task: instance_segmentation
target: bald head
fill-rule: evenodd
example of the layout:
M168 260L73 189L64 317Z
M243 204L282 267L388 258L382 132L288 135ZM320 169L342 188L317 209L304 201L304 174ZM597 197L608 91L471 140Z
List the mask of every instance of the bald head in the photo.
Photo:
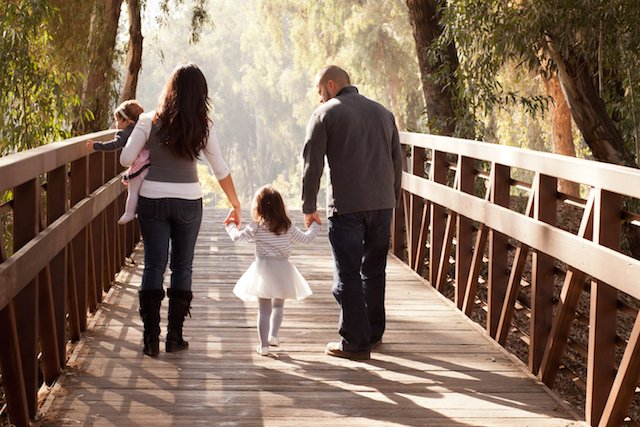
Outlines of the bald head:
M316 76L316 85L321 98L321 102L325 102L336 96L339 91L343 88L351 85L349 75L341 68L335 65L329 65L320 70Z
M325 83L330 80L334 81L338 85L342 86L342 87L350 85L350 80L349 76L346 71L339 67L335 65L330 65L325 67L318 72L318 82Z

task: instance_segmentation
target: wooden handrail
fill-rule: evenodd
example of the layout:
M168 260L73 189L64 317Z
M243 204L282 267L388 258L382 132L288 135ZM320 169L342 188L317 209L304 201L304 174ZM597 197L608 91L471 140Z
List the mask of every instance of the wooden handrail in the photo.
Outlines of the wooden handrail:
M40 175L51 171L63 165L87 156L87 150L84 143L89 140L107 140L114 135L114 130L106 130L45 145L29 150L16 153L8 156L0 157L0 193L7 190L12 189Z
M28 243L17 251L0 265L0 283L4 284L0 288L0 310L4 309L11 300L35 278L38 274L48 263L52 259L69 244L68 236L75 236L86 227L112 203L113 203L122 192L120 177L115 177L95 192L77 204Z
M459 213L464 213L465 217L483 223L493 230L498 231L509 236L561 261L595 278L611 284L619 290L640 299L640 261L616 251L589 241L563 230L528 217L504 207L493 204L479 198L404 172L402 185L404 190Z
M631 197L640 199L640 174L638 169L554 154L535 151L514 147L449 137L401 132L401 142L405 145L418 147L495 163L509 167L535 171L541 174L576 182Z
M114 277L139 239L139 230L134 223L119 227L116 222L124 206L124 188L120 181L123 168L119 165L117 153L88 153L85 144L88 140L107 140L115 134L113 129L66 140L0 158L0 193L11 192L12 200L4 204L2 215L12 219L13 237L11 255L0 264L0 366L11 425L27 427L37 410L38 377L48 384L53 383L66 364L67 341L77 341L86 327L88 313L96 310L104 292L109 289Z
M453 300L469 316L478 297L478 287L487 288L487 332L501 343L505 343L512 324L514 309L520 291L525 262L531 264L530 297L530 330L525 332L530 342L529 369L552 387L570 338L569 334L586 276L591 279L587 378L580 379L586 383L586 421L592 425L618 426L628 410L640 377L637 360L640 355L640 319L636 321L621 362L616 360L615 347L621 343L616 334L616 317L618 312L638 318L638 312L619 309L618 293L623 292L640 301L640 261L621 252L621 223L638 215L622 211L622 197L640 198L640 171L636 169L488 143L446 137L402 132L400 141L408 149L410 159L402 175L403 201L394 218L393 252L415 270L424 273L434 287L441 291L445 283L454 283ZM558 207L568 197L556 191L559 180L573 181L591 189L588 201L570 197L573 204L583 208L584 216L578 235L555 226ZM530 202L526 213L510 210L508 196L520 191L515 188L525 188ZM554 276L559 274L558 280L564 280L561 298L554 313ZM530 171L532 182L511 179L511 170ZM472 165L479 160L490 165L488 173L474 170ZM488 276L481 280L478 276L483 259L487 262ZM555 267L557 261L566 264L566 272ZM517 241L515 251L507 239ZM529 250L533 255L531 261L526 261Z

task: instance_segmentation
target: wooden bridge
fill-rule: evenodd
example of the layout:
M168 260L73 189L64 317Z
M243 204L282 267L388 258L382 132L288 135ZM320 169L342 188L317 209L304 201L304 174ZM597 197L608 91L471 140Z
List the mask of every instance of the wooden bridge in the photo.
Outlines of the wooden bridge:
M0 264L0 364L6 406L2 411L14 426L41 425L363 425L432 426L443 425L618 425L635 423L634 397L640 374L638 302L640 262L620 251L622 230L632 234L638 217L633 207L640 196L640 174L635 170L483 143L412 134L401 135L408 153L402 207L397 209L388 272L388 332L367 363L331 358L323 354L325 342L337 339L337 307L330 293L332 276L330 251L325 237L295 251L293 259L316 293L307 300L286 306L281 345L268 358L256 355L255 307L234 298L230 288L252 259L252 246L232 246L220 224L222 212L207 208L195 260L193 316L184 327L191 343L190 350L153 359L141 356L141 323L137 314L137 293L143 267L136 226L115 227L124 200L114 153L85 154L84 140L110 137L109 131L49 145L0 159L0 193L7 200L0 208L4 229L12 240ZM577 417L551 390L563 375L584 388L585 413ZM556 221L560 207L568 204L583 215L577 230L564 229ZM581 183L584 199L557 192L559 178ZM514 351L525 342L525 365L499 344ZM574 353L584 356L584 371L572 364ZM584 341L573 332L586 329Z

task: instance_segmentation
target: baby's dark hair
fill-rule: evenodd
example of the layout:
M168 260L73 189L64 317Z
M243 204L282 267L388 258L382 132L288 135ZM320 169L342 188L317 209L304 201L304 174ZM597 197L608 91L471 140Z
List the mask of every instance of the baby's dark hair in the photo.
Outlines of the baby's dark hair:
M127 100L122 103L118 106L114 112L114 117L119 116L126 120L130 120L134 122L134 123L138 121L139 116L144 112L143 107L139 104L137 100Z
M285 206L281 195L274 187L266 185L262 187L257 191L252 204L252 215L253 219L263 224L272 232L279 235L287 232L292 223L287 214Z

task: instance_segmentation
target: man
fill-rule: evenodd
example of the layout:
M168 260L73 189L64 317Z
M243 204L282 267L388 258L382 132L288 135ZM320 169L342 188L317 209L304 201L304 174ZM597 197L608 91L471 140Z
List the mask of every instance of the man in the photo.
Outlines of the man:
M351 85L348 74L339 67L332 65L324 68L317 74L315 82L322 104L314 112L309 121L303 155L304 162L302 198L306 225L320 221L316 201L326 156L329 165L330 179L328 205L328 232L334 260L334 279L333 294L341 308L339 326L341 342L329 342L324 353L333 356L357 360L369 360L371 349L381 342L385 327L385 267L390 238L392 212L399 199L401 182L401 151L398 132L392 113L378 103L359 94L357 88Z

